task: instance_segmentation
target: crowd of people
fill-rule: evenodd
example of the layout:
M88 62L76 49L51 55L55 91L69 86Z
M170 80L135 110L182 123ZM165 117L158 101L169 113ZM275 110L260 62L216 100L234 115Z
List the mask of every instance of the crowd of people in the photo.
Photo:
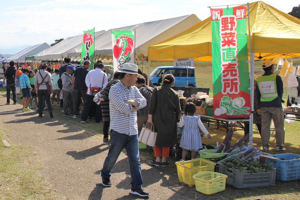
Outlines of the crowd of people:
M23 103L23 112L28 111L36 108L40 118L43 117L43 111L48 110L50 117L53 118L53 110L52 105L56 104L60 104L64 116L71 116L76 119L81 113L81 122L85 123L89 117L95 119L96 123L100 123L102 116L101 106L94 103L93 100L95 94L105 88L108 82L108 78L106 73L104 73L104 65L100 61L95 64L94 69L89 71L90 67L90 61L85 61L82 66L76 68L71 64L71 60L68 58L64 59L65 64L61 68L52 70L46 63L39 65L39 69L33 71L26 68L20 70L20 67L15 65L14 61L11 61L5 72L3 83L6 87L7 93L7 101L6 105L10 105L10 95L12 92L14 105L17 101L18 87L22 93ZM80 111L80 105L84 105L82 111Z
M143 182L139 154L139 143L138 136L144 126L148 123L154 125L154 129L157 134L156 142L154 148L154 160L148 161L152 166L163 167L169 165L168 158L170 154L170 148L177 143L177 127L184 127L180 143L182 150L182 159L185 161L188 151L191 151L191 159L195 158L198 150L202 148L202 143L199 128L209 139L211 136L201 121L200 117L195 115L196 107L194 103L187 101L183 117L178 93L172 89L175 79L172 74L167 74L160 78L160 86L154 88L147 85L147 77L139 70L137 65L126 63L114 74L112 79L108 82L108 77L104 70L104 64L100 61L96 62L93 70L90 70L90 61L84 61L83 66L74 68L69 58L64 58L65 65L53 72L43 63L39 70L34 72L24 68L20 73L12 60L5 73L4 83L7 90L7 105L10 104L10 92L12 91L14 104L17 104L16 91L17 81L22 90L23 100L23 112L31 110L33 101L38 107L39 118L43 116L43 112L47 106L50 117L53 118L52 106L55 102L63 108L63 116L81 117L81 123L86 123L89 116L94 118L96 123L103 121L103 143L110 143L109 151L101 171L102 185L106 187L110 187L111 170L116 162L121 151L125 148L129 157L132 189L131 194L145 197L150 195L141 188ZM263 150L269 150L270 128L270 120L274 120L276 131L277 150L285 151L284 142L283 113L281 104L283 91L282 80L273 74L274 68L272 62L267 60L262 64L265 74L257 79L255 110L255 121L262 137ZM246 124L246 134L249 130L249 124ZM80 105L84 108L80 112Z

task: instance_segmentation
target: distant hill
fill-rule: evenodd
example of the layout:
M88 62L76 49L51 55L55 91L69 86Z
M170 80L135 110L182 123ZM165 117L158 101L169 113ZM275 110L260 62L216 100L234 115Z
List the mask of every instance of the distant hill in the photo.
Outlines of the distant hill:
M15 54L1 54L7 57L9 57Z
M8 57L17 53L30 46L31 45L23 45L21 46L16 46L12 48L4 48L0 49L0 54L2 54ZM7 56L8 54L9 56Z

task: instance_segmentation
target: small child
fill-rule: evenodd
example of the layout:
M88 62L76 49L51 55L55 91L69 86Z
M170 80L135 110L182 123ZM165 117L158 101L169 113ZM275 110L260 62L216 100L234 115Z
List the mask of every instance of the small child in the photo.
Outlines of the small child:
M198 127L199 126L200 128L210 140L211 136L203 124L200 119L200 116L195 116L196 108L195 104L191 102L188 102L185 107L185 114L182 118L180 122L178 123L178 127L180 127L184 126L184 128L181 139L180 143L180 147L183 149L182 154L182 159L185 160L187 154L189 149L192 153L191 154L192 159L196 158L197 154L197 151L202 148L202 142L200 133Z

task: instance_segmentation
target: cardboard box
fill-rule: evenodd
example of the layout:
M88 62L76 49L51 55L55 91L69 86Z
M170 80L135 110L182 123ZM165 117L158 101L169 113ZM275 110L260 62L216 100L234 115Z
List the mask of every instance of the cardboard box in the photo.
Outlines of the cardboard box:
M206 115L206 108L202 108L201 106L196 106L196 114L201 115Z

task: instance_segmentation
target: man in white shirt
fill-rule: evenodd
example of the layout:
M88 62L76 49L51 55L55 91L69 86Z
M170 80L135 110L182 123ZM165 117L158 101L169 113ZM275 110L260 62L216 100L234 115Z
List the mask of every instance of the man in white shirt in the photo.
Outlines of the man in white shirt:
M94 66L95 69L90 71L86 76L85 81L87 88L87 94L86 99L84 104L84 108L82 113L81 120L82 123L85 123L88 117L90 112L93 105L96 107L95 118L96 123L100 123L102 114L100 105L94 104L93 99L96 93L100 92L103 88L105 88L108 82L108 80L107 75L103 72L104 66L101 61L98 61Z

